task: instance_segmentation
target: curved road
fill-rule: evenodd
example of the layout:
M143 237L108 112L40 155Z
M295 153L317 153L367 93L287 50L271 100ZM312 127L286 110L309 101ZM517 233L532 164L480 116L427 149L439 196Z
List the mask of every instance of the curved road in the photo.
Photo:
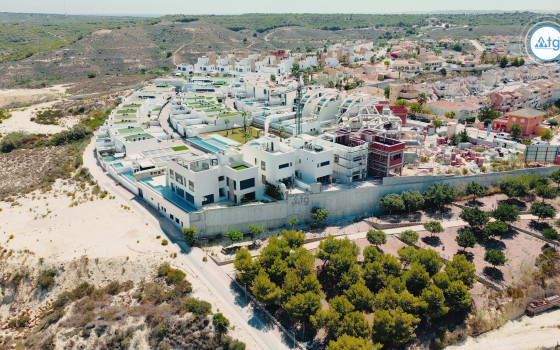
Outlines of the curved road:
M115 181L100 167L95 155L95 137L86 149L83 156L84 167L88 168L93 177L98 181L99 186L117 196L122 200L128 201L132 210L144 220L148 221L155 227L160 227L162 233L166 234L172 242L178 244L182 252L176 259L180 262L189 266L192 271L215 295L221 301L221 306L226 308L249 337L253 339L260 349L282 350L289 349L289 345L284 342L283 336L277 328L268 324L260 314L254 312L253 308L248 306L243 296L231 288L231 280L221 268L210 259L204 264L202 260L205 253L199 248L192 248L187 245L182 237L182 233L157 211L123 187L115 185Z

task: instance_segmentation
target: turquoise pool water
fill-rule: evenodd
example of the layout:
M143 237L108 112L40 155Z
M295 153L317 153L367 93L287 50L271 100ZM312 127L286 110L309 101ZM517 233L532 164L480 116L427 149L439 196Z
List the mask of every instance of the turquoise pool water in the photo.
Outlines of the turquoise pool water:
M123 164L119 162L117 163L113 163L112 166L116 169L122 168L123 166Z

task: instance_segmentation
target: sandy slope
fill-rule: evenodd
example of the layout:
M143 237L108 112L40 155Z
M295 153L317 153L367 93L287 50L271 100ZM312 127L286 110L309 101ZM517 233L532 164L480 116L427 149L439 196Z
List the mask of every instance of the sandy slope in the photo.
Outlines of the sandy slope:
M4 134L9 132L18 131L23 131L31 133L53 134L69 128L78 122L77 118L66 117L61 119L59 125L46 125L38 124L30 120L40 109L51 107L62 100L56 100L38 104L22 109L11 111L12 117L3 121L0 125L0 133Z
M220 301L180 258L170 258L170 254L180 251L178 246L172 243L163 247L161 243L165 235L152 218L144 218L121 206L131 204L120 199L98 198L91 201L85 199L82 192L74 185L64 184L59 180L48 193L36 191L24 197L16 199L17 205L0 201L0 243L5 248L20 251L28 249L34 253L34 264L41 257L48 263L67 262L86 256L91 260L95 258L119 260L125 262L128 256L130 263L139 263L146 269L137 273L152 274L156 272L154 267L166 261L187 273L187 278L193 285L193 296L203 299L211 303L214 311L219 310L228 318L233 326L230 335L245 342L248 350L259 348L251 338L227 311ZM74 200L64 192L76 192ZM69 207L75 201L82 202L76 206ZM0 315L4 313L9 310L0 308ZM115 269L115 273L120 273L120 267Z
M466 341L459 345L447 347L446 349L453 350L476 350L497 349L520 350L534 349L541 347L553 347L560 342L560 310L556 310L532 317L524 316L517 320L509 322L501 328L484 334L478 337L469 337Z
M66 93L66 89L71 85L56 85L52 87L40 89L4 89L0 90L0 108L10 105L17 104L35 103L54 99L62 97Z

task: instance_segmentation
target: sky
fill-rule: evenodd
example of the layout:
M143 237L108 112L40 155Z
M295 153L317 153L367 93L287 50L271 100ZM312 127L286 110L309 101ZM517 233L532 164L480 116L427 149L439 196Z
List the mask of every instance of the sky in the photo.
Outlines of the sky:
M491 0L397 0L399 2L375 0L355 0L351 1L331 0L179 0L61 0L0 0L0 12L50 13L121 15L210 14L272 13L395 13L461 11L492 11L496 10L511 11L523 11L528 10L549 13L560 11L560 0L539 0L535 1L519 0Z

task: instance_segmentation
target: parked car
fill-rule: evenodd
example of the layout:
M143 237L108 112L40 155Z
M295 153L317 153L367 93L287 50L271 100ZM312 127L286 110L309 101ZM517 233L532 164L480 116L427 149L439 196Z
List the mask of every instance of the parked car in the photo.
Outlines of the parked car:
M495 138L496 138L508 140L512 139L511 138L509 133L501 132L497 134L496 133Z

